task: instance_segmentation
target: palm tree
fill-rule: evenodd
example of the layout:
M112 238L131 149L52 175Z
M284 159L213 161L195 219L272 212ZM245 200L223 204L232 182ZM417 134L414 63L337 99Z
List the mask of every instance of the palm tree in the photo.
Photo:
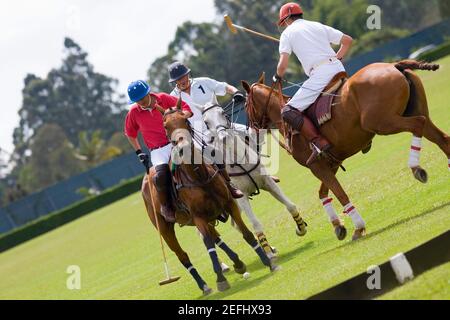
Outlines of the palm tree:
M107 146L105 142L101 137L101 130L97 130L92 133L91 137L86 131L79 132L79 145L75 152L75 156L79 159L86 162L90 167L95 166L103 162L116 157L123 153L121 149L115 146Z

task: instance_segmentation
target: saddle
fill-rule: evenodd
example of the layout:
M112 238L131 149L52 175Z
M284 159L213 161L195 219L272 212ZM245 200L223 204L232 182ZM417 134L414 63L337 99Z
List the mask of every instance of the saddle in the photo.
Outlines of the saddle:
M324 91L318 98L305 112L308 117L315 125L318 128L327 122L332 119L332 107L335 100L336 96L349 77L346 72L341 72L336 74L330 82L325 88Z

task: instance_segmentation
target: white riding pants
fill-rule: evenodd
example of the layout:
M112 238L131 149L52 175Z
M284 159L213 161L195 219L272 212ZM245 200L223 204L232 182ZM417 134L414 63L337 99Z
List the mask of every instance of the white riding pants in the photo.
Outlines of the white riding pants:
M290 100L287 104L303 112L314 103L326 87L337 73L346 71L341 61L337 60L334 62L322 65L316 68L311 72L310 77L302 86Z
M172 147L172 143L167 145L161 148L153 150L150 154L151 158L152 166L155 167L159 165L166 164L168 164L170 159Z

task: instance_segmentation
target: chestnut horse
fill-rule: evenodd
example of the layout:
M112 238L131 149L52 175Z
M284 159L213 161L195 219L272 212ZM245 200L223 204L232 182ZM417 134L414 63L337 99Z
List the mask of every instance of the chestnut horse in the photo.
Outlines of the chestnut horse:
M419 160L422 136L426 138L440 147L449 160L450 170L450 137L434 125L429 116L427 100L423 84L413 70L437 70L439 65L420 62L413 60L405 60L397 63L376 63L366 66L345 82L334 101L332 119L320 128L321 133L332 143L331 157L324 157L310 165L309 169L322 183L319 191L319 195L325 210L329 216L339 240L343 240L346 235L346 230L331 203L332 199L328 197L330 189L344 208L344 212L352 218L356 229L353 235L353 241L360 238L366 234L365 223L352 203L336 177L337 171L344 160L369 147L375 135L388 135L410 131L413 135L409 165L416 179L426 184L428 176L425 170L421 168ZM266 129L275 125L286 138L287 131L281 116L281 104L287 103L288 97L280 95L280 92L264 85L264 74L258 82L250 86L246 81L241 82L248 94L246 109L250 123L256 129ZM304 167L311 152L309 144L300 134L293 134L291 140L291 152L296 161Z
M225 213L231 216L242 233L245 240L255 251L264 265L268 266L272 272L280 268L270 260L251 232L242 220L238 206L226 186L224 178L218 173L218 169L211 165L206 164L192 142L192 131L188 120L181 110L181 99L176 107L164 112L164 125L167 135L174 146L170 167L175 168L174 175L177 181L177 202L182 204L184 210L177 209L176 216L176 222L182 225L196 226L201 234L205 245L212 261L214 271L217 275L217 287L219 291L223 291L231 287L224 276L216 251L216 245L224 251L234 263L235 272L242 274L246 272L246 267L237 254L222 241L214 226L218 217ZM206 295L212 291L193 266L187 254L181 247L176 237L174 229L174 223L167 222L160 214L160 205L155 187L152 183L149 190L148 178L153 179L156 171L151 167L148 177L146 176L143 183L142 192L147 211L152 222L156 227L156 222L153 208L155 208L161 234L168 246L176 255L185 268L190 272L200 289ZM187 155L190 152L195 159L201 159L199 164ZM173 163L175 157L180 161Z

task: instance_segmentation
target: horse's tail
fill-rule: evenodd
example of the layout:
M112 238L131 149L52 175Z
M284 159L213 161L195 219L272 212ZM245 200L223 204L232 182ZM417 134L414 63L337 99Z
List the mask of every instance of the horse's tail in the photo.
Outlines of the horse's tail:
M441 65L429 63L421 61L411 60L403 60L398 62L395 65L396 68L403 73L406 69L413 70L420 70L435 71L439 69Z
M421 61L411 60L403 60L398 62L394 65L405 77L408 82L410 89L410 96L405 110L402 116L411 116L419 114L420 105L419 107L420 96L425 94L421 81L419 77L412 72L416 70L436 71L441 67L437 64L434 64Z

